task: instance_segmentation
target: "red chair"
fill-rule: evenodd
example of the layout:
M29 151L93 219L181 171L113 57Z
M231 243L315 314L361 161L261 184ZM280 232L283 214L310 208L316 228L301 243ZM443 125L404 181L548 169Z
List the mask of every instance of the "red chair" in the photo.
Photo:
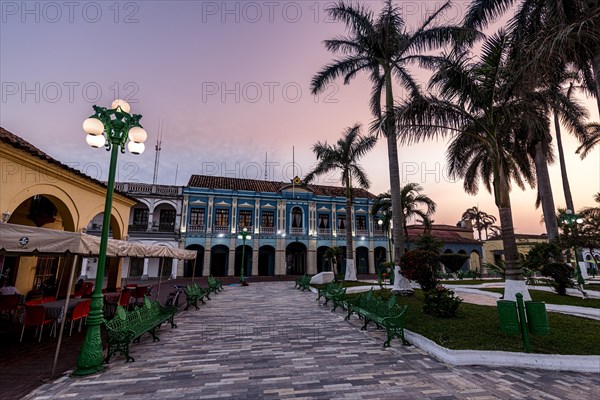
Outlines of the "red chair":
M48 296L41 299L41 304L49 303L52 302L56 301L56 297L52 296Z
M27 305L25 307L25 318L22 332L20 340L22 342L23 337L26 326L36 326L36 331L35 335L37 335L37 329L41 326L40 334L39 339L39 343L41 340L44 325L49 324L53 324L51 332L51 336L54 330L55 326L55 320L51 319L47 319L45 316L45 310L43 306L39 305L35 305L31 306Z
M144 298L148 292L148 287L146 286L137 286L134 293L133 297L135 298L135 304L143 304L144 300Z
M92 282L84 282L83 286L82 287L84 288L82 296L82 298L91 298L94 288L94 283Z
M42 304L42 298L37 298L39 299L33 299L25 302L25 305L30 306L38 305Z
M19 304L20 300L20 294L14 294L12 295L0 295L0 312L7 312L11 314L14 318L18 309Z
M73 322L79 320L78 332L80 332L82 324L84 318L86 318L89 314L91 299L87 299L76 304L71 313L68 319L71 323L70 329L69 336L71 336L73 327Z
M119 300L119 305L127 309L129 308L129 305L131 297L131 291L127 290L123 290L121 293Z

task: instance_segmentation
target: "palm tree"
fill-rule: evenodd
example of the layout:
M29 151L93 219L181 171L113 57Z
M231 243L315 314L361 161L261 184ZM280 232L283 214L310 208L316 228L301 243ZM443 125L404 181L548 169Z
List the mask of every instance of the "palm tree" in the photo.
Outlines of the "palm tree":
M473 227L477 230L478 234L478 240L481 241L482 239L482 231L486 231L486 239L488 229L493 226L496 221L496 217L481 210L476 206L472 206L474 207L469 208L462 214L461 221L470 221Z
M524 282L517 249L513 223L510 195L512 183L524 189L525 183L534 184L531 160L522 149L527 143L527 137L522 133L538 129L540 124L547 120L544 112L527 98L518 96L517 86L524 84L513 73L508 55L511 41L505 32L501 31L485 39L478 61L473 61L471 53L467 50L457 50L440 62L430 81L430 90L439 90L439 95L421 95L397 106L397 118L402 129L410 129L410 133L401 137L402 142L410 143L434 137L453 135L447 153L450 175L464 179L464 188L467 193L477 194L480 179L488 191L494 194L499 213L507 271L506 275L505 298L514 299L517 290L529 296Z
M518 46L525 47L528 54L527 59L532 66L537 69L547 70L563 63L569 63L580 73L586 87L596 98L600 112L600 74L600 5L597 0L522 0L516 14L509 22L510 29L517 37ZM464 23L466 27L480 29L504 13L514 4L516 0L473 0L465 16ZM560 60L558 64L549 63L548 60Z
M424 194L421 194L423 187L417 183L408 183L401 188L401 202L403 213L403 220L406 221L417 217L421 219L424 225L430 225L431 221L430 217L435 213L437 205L431 198ZM372 213L376 214L382 211L393 216L391 204L391 195L389 191L378 196L372 206ZM405 223L403 228L405 237L408 241L408 233L407 224ZM425 207L425 211L420 208Z
M409 92L418 92L418 85L407 67L416 64L423 66L430 65L436 59L426 53L431 50L444 46L451 40L466 40L467 36L475 36L471 30L448 26L433 26L434 21L442 12L450 7L450 2L446 2L443 6L426 19L421 26L414 31L408 31L400 9L389 0L385 0L383 8L377 16L363 6L348 4L343 1L326 10L333 20L342 22L346 25L349 35L324 41L326 49L341 56L326 66L312 78L311 93L317 94L327 89L329 83L341 77L346 85L361 72L367 73L372 83L372 88L370 104L373 115L379 121L376 125L380 127L387 142L391 195L393 208L400 209L400 177L398 160L396 124L393 119L393 109L394 105L393 86L394 77L398 80L401 86ZM402 230L403 224L401 212L393 215L394 262L398 267L404 248ZM396 279L398 289L408 292L413 292L407 279ZM385 92L385 107L382 111L381 98Z
M591 151L596 145L600 144L600 123L591 123L587 125L588 135L581 145L576 151L580 155L583 160Z
M372 136L364 137L360 135L361 126L357 124L346 129L342 136L335 145L330 145L326 142L317 142L312 149L318 160L317 166L305 176L305 182L309 183L317 176L337 170L341 171L341 180L346 190L346 243L347 255L345 280L356 281L356 270L354 266L352 235L353 218L352 207L352 183L354 179L361 188L367 189L371 186L365 171L357 162L376 145L376 138Z
M343 254L342 248L336 246L332 246L327 249L324 254L324 258L329 259L332 265L334 274L334 280L337 281L337 276L339 272L339 268L341 264L341 258Z

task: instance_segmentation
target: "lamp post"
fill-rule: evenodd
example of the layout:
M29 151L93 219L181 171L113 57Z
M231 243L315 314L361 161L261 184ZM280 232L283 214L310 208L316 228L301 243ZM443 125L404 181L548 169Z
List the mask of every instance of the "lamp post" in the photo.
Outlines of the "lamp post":
M242 232L238 235L238 239L242 239L242 256L241 265L240 282L242 286L248 286L248 284L245 280L244 276L245 256L245 244L247 239L250 240L251 236L248 232L248 228L243 228Z
M86 334L77 361L77 367L72 375L79 376L89 375L101 371L103 359L102 342L100 328L103 316L103 299L102 290L105 267L111 212L118 152L125 153L125 144L131 154L142 154L145 148L144 143L147 138L147 134L140 124L141 115L129 113L130 107L128 103L123 100L115 100L109 108L93 106L94 114L83 122L83 130L87 133L86 142L92 147L97 148L104 147L111 152L109 171L97 268L95 286L91 299L90 311L88 316Z
M583 220L580 216L568 208L561 216L561 220L568 226L572 226L572 234L574 241L574 256L576 272L577 283L581 285L585 283L584 279L582 275L577 256L577 245L576 241L577 231L577 225L583 223Z

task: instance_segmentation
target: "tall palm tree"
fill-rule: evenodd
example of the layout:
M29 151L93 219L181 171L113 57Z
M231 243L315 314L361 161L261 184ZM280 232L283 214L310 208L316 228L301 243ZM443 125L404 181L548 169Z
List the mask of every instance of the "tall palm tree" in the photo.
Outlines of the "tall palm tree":
M600 123L591 123L587 125L588 135L581 145L575 152L581 155L581 159L585 158L591 151L595 146L600 144Z
M430 217L435 213L437 205L431 198L426 195L421 193L423 191L423 187L417 183L408 183L401 188L401 202L403 213L403 220L406 221L417 217L421 219L424 225L430 225L431 221ZM388 213L393 216L391 204L391 195L389 191L388 192L378 195L373 204L372 211L373 215L383 212L384 216ZM405 238L408 239L408 235L407 222L403 226ZM424 206L425 210L422 209Z
M447 151L447 157L450 175L464 179L464 188L467 193L474 194L478 192L480 179L488 191L493 192L499 213L506 266L505 298L514 300L516 292L523 292L525 297L529 297L520 266L514 230L510 197L512 182L523 189L525 184L534 185L531 160L522 149L527 143L527 138L522 132L536 129L547 120L544 112L526 98L518 96L517 86L524 84L512 73L508 56L511 42L505 32L501 31L485 39L479 58L474 60L469 50L456 50L440 62L430 81L430 90L437 90L440 94L418 96L397 106L397 119L403 129L410 129L410 133L401 137L402 142L410 143L434 137L451 135L452 139Z
M482 239L482 231L486 231L486 238L488 229L497 221L496 217L481 210L476 206L467 209L462 215L461 220L464 221L470 221L473 227L477 230L478 234L478 240L481 241Z
M408 31L400 9L389 0L385 0L383 8L377 16L363 6L350 4L341 1L326 11L334 21L344 22L349 36L323 41L328 51L341 55L312 78L311 90L314 95L326 90L330 82L342 77L346 85L362 71L370 77L372 85L370 105L381 131L387 142L390 184L393 208L400 209L400 178L398 158L396 125L393 119L394 96L393 91L395 78L407 92L418 92L418 85L408 68L415 64L423 66L431 65L435 57L429 56L428 51L444 46L451 40L465 40L470 36L475 36L471 30L449 26L434 26L434 22L442 12L450 7L450 2L447 2L430 16L414 31ZM402 230L403 224L401 212L393 215L394 262L398 267L404 250ZM408 280L398 278L396 287L403 291L412 292ZM382 111L381 98L385 94L385 105Z
M354 265L352 233L353 220L352 205L352 184L355 180L359 187L366 189L370 188L370 182L364 170L358 161L376 145L376 138L372 136L363 137L360 133L361 126L357 124L346 129L342 136L334 146L326 143L317 142L312 149L316 156L318 161L317 165L305 176L305 182L309 183L317 176L325 174L339 169L341 181L346 190L346 246L347 252L345 281L356 281L356 269Z
M547 60L559 60L571 64L580 72L585 84L596 98L600 113L600 52L600 3L596 0L521 0L518 10L508 24L516 36L518 45L527 48L529 62L537 69L554 68ZM473 0L466 13L464 23L466 27L481 29L503 14L514 4L517 0Z

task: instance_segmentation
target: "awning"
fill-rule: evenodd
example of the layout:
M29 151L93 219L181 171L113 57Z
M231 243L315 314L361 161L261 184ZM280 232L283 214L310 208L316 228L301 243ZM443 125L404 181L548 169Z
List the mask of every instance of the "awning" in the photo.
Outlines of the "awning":
M0 252L20 254L75 254L85 256L98 256L100 247L100 237L79 233L4 223L0 223ZM188 259L195 259L198 252L172 248L167 246L149 245L133 242L113 239L109 239L107 249L107 256L114 257L165 258Z

